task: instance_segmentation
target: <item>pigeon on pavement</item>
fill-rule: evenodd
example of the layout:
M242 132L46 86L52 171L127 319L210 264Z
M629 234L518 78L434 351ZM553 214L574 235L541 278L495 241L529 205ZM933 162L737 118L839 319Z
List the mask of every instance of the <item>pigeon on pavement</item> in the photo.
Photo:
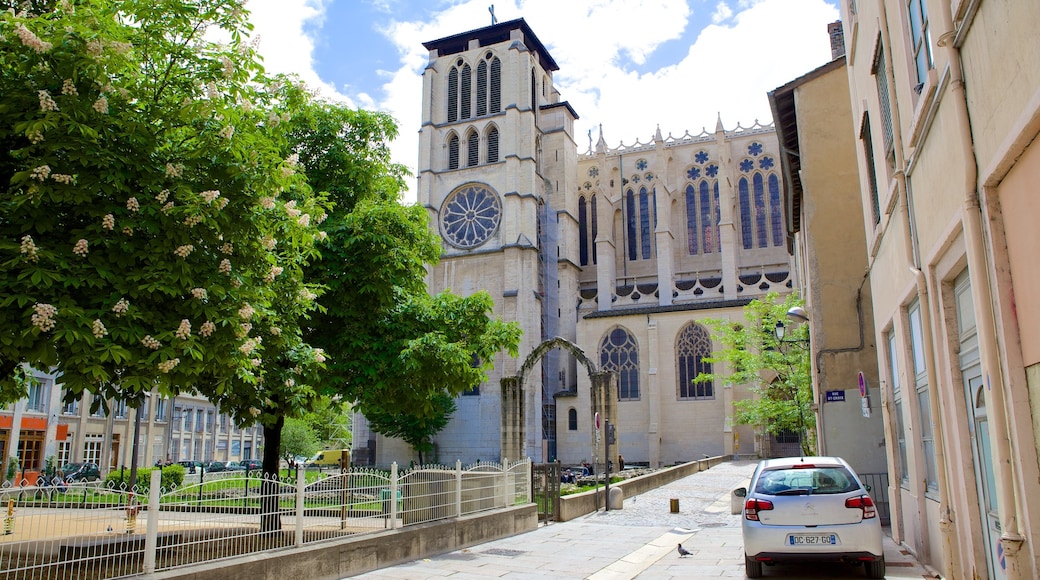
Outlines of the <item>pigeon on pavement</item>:
M692 553L685 549L680 543L677 548L678 554L679 552L679 557L683 557L688 555L692 555Z

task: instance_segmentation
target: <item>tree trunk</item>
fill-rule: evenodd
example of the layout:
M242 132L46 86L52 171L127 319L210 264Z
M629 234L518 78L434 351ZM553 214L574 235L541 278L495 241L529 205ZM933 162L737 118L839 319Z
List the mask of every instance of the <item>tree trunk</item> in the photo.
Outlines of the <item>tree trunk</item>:
M263 424L264 445L262 465L263 477L261 501L261 516L260 525L261 533L274 535L281 531L281 523L278 504L280 483L279 478L281 435L285 417L279 415L273 425Z

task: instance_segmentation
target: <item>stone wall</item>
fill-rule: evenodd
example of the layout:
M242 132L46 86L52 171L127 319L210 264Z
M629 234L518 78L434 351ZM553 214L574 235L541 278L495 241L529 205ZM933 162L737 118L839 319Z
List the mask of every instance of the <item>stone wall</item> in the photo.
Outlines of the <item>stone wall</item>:
M534 503L435 523L411 526L401 529L362 535L338 541L309 545L299 549L255 554L238 558L161 572L152 575L152 579L173 580L255 580L259 578L306 578L310 580L340 579L403 563L452 551L533 530L537 527L537 507Z
M622 481L615 484L611 484L611 488L617 487L623 490L626 498L635 496L688 476L705 470L729 459L728 455L708 458L689 462L669 468L657 470L651 473ZM560 521L568 521L595 511L597 507L596 490L561 497L560 506ZM602 489L599 489L599 501L601 506L603 501Z

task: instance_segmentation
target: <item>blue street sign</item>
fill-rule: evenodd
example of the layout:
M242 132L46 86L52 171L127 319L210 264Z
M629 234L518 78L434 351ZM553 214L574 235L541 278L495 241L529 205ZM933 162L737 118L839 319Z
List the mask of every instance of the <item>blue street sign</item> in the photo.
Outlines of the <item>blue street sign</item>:
M835 390L833 391L826 391L826 402L845 402L845 390Z

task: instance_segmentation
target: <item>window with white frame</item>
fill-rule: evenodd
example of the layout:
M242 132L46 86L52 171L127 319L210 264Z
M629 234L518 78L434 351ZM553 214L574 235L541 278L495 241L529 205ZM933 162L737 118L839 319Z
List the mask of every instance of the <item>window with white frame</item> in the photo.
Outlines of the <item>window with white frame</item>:
M902 487L908 487L909 483L908 464L905 425L903 414L903 402L898 359L899 353L897 349L895 332L889 332L887 336L888 350L889 376L893 392L894 416L899 466L899 479Z
M113 405L113 410L115 418L127 418L127 402L124 400L116 400Z
M167 421L167 411L169 399L160 396L156 398L155 415L154 417L155 421L163 422Z
M62 394L63 401L62 414L73 416L78 414L79 410L79 396L67 402L68 392L63 389Z
M72 446L72 442L74 438L72 433L68 433L65 440L61 441L57 441L56 449L57 461L57 466L60 467L72 461L71 456Z
M29 412L43 413L47 413L48 395L52 383L51 379L39 377L35 377L29 384L27 400L25 410Z
M908 309L908 313L913 361L914 378L916 393L922 452L926 471L926 486L928 491L938 491L937 466L931 408L930 393L924 347L924 343L920 302L915 302Z
M908 16L910 49L915 65L917 85L914 90L919 94L927 78L928 72L934 65L933 56L931 50L930 27L926 4L925 0L908 0L906 4Z
M104 442L104 434L86 434L84 439L83 458L84 462L94 463L100 465L102 450Z

